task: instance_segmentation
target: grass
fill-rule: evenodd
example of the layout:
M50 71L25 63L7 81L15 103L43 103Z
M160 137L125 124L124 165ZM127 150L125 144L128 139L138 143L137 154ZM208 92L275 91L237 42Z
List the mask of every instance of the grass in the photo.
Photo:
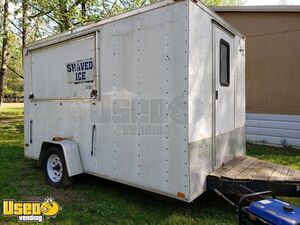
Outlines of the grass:
M259 159L271 162L272 163L276 163L288 166L294 169L296 169L300 170L300 149L296 149L288 147L289 148L273 147L275 146L259 145L247 143L247 154L253 157L259 158Z
M147 193L141 190L102 179L87 175L79 176L73 186L67 189L59 189L53 188L45 184L42 170L36 167L35 161L24 158L23 153L23 110L22 105L4 105L0 109L0 200L4 199L27 200L42 200L47 196L51 196L55 197L62 207L62 210L55 219L45 220L44 224L80 225L101 224L173 224L233 225L231 224L237 224L237 213L225 202L214 195L209 193L204 194L191 204L182 203L171 199ZM247 144L248 154L268 161L282 163L291 167L300 169L299 158L299 154L296 150L262 146ZM18 224L17 218L6 218L0 215L0 224ZM294 204L300 205L300 200L297 198L285 198L283 199Z

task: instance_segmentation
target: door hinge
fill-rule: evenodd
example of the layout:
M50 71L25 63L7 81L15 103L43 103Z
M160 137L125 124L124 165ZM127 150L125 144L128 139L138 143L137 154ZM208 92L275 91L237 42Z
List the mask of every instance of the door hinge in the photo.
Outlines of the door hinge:
M217 101L218 99L218 90L215 91L215 97Z
M34 99L34 94L32 92L29 96L29 99Z
M98 94L97 91L98 90L92 90L90 94L91 99L92 98L95 97L96 98Z

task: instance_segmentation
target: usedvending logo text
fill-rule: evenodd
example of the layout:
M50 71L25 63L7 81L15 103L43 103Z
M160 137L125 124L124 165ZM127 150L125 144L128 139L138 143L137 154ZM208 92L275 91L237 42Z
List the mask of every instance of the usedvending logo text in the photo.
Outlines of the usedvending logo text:
M55 218L61 209L61 208L57 202L51 197L47 197L44 201L40 202L36 201L23 201L7 200L3 200L3 215L7 217L17 217L19 222L43 222L44 217L51 218Z

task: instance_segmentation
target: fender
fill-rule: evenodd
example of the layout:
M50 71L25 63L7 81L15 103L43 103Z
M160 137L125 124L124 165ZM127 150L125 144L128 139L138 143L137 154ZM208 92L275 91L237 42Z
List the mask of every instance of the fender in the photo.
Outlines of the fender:
M80 174L84 172L82 164L81 157L78 145L75 141L67 139L63 139L65 140L57 141L51 141L43 142L38 162L38 165L41 166L44 154L48 148L49 147L55 145L59 147L60 147L63 152L66 164L68 175L70 177Z

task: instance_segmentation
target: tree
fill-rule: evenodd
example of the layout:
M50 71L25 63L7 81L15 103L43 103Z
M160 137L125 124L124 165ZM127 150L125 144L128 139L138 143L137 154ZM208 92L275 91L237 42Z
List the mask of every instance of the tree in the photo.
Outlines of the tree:
M29 15L30 19L43 18L52 25L54 33L66 31L72 29L76 26L86 23L88 19L88 12L87 7L95 1L81 0L54 0L50 1L40 0L32 0L30 4L31 8L37 13L35 14Z
M54 0L50 1L42 0L31 0L30 5L36 14L29 15L30 19L43 18L47 20L52 24L54 29L54 33L61 32L72 29L78 26L91 22L97 21L109 16L115 15L121 13L149 4L156 2L157 0L92 0Z
M3 96L4 84L4 80L7 73L7 66L9 58L8 45L8 19L9 13L8 8L9 0L5 0L4 3L3 7L3 11L2 32L2 46L1 57L0 76L0 104L1 106Z
M205 0L203 1L206 5L211 6L221 6L236 5L242 5L243 1L242 3L242 0Z
M28 16L29 4L29 0L23 0L22 3L22 48L24 48L24 47L28 42L28 31L29 25Z

